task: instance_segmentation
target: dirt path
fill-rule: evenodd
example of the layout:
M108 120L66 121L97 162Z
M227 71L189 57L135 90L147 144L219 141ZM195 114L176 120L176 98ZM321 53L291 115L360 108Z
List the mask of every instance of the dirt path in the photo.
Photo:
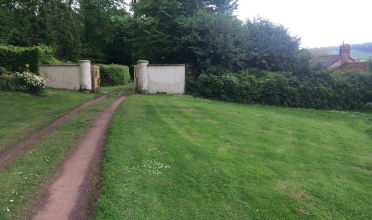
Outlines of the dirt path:
M81 106L68 113L61 118L48 125L40 131L34 134L30 138L23 140L0 151L0 170L8 167L20 158L30 149L37 143L41 141L45 137L57 128L68 121L71 117L79 112L84 109L118 92L119 92L124 90L132 86L128 86L128 87L97 97L85 103Z
M120 97L104 112L97 118L92 129L88 132L86 136L80 144L77 150L63 165L61 175L55 180L51 184L48 188L47 197L44 203L32 219L37 220L45 220L56 219L60 220L67 219L82 219L81 213L85 213L90 201L93 176L97 166L97 159L102 148L110 119L118 107L133 91L132 91Z

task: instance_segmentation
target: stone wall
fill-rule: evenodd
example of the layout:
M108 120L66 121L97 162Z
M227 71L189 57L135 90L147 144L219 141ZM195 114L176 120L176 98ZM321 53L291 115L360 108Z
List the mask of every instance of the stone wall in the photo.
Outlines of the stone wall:
M169 94L184 94L185 78L185 65L181 64L182 65L148 65L149 87L149 93L166 92Z
M64 89L77 91L82 90L88 90L88 91L92 89L91 75L90 70L91 66L90 65L90 61L84 60L80 60L79 64L69 65L40 65L39 68L40 76L47 79L47 87L49 88Z
M154 94L160 92L160 93L175 94L184 94L185 78L185 64L156 65L148 65L148 61L140 60L137 65L138 69L138 79L136 91L142 94Z

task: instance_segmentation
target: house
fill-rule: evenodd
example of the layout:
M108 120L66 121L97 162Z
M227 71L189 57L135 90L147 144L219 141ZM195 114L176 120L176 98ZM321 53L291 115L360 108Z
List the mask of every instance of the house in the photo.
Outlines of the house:
M332 55L320 56L312 58L311 62L313 63L311 64L315 64L319 62L330 69L333 69L338 67L344 64L349 63L354 63L358 62L356 61L350 57L350 45L348 44L344 44L344 43L340 46L340 50L338 55Z

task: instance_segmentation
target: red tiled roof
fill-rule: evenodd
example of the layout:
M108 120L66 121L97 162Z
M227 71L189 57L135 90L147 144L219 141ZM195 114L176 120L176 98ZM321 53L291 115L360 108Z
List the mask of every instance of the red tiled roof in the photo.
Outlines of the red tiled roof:
M366 62L354 62L352 63L345 63L343 64L337 68L336 67L336 71L345 72L343 71L354 70L359 70L365 72L369 71L368 70L368 68Z

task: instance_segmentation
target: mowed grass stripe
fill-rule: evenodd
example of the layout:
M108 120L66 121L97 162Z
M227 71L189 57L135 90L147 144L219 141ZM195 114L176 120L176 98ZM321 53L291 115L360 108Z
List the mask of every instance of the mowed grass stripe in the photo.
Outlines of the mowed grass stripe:
M115 94L83 110L74 116L66 123L60 126L40 143L31 150L22 158L10 167L0 172L0 181L1 185L0 190L0 219L26 219L38 205L36 202L39 202L45 191L46 184L58 174L58 170L67 157L75 150L79 140L84 136L85 132L89 130L93 123L93 119L105 110L120 96L133 89L132 87Z
M46 89L44 93L39 96L34 96L23 92L3 91L0 90L0 135L0 151L17 142L28 138L35 132L40 130L48 124L62 117L66 113L80 106L85 102L89 101L98 96L118 90L131 85L130 83L123 86L105 87L101 88L101 93L93 94L87 94L78 92L52 89Z
M371 126L363 120L372 117L370 113L337 112L226 103L181 96L150 96L132 95L118 110L111 124L105 150L103 169L103 186L96 210L96 219L368 219L372 218L371 185L372 171Z

